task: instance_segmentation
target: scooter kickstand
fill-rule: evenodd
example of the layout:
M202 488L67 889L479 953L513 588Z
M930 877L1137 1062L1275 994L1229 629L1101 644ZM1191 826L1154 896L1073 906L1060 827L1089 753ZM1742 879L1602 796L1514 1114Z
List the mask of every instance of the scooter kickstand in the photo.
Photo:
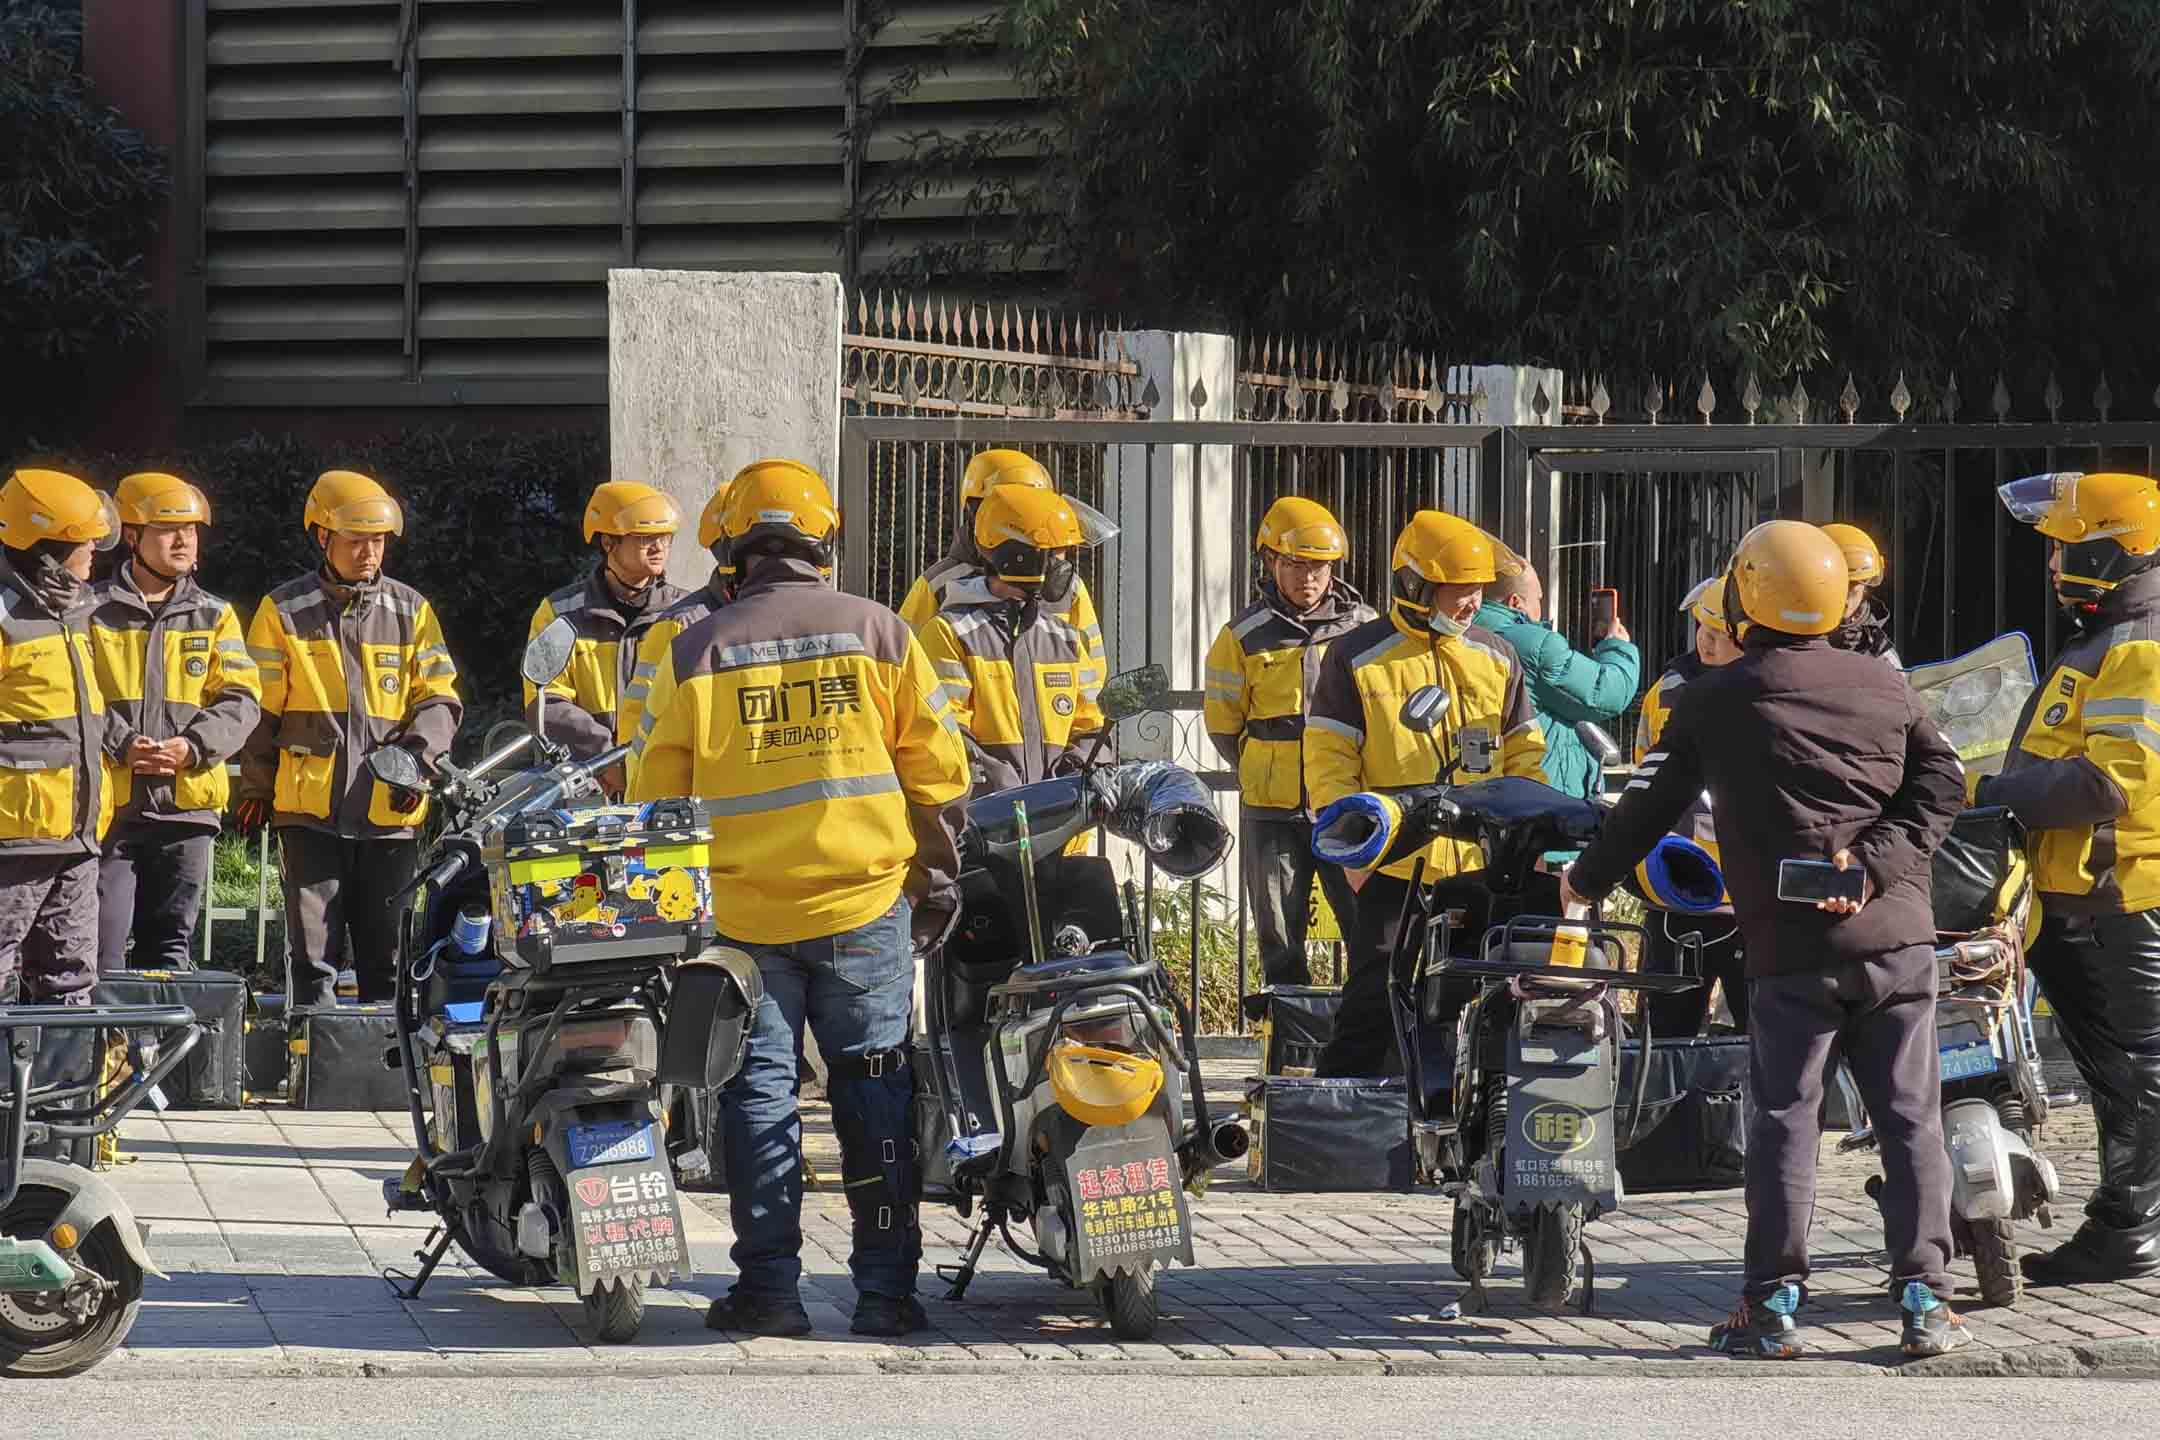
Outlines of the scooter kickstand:
M1582 1265L1582 1296L1578 1312L1585 1317L1595 1315L1595 1292L1596 1270L1594 1257L1586 1239L1579 1239L1579 1253Z
M937 1267L940 1278L947 1279L950 1287L945 1297L949 1303L960 1303L977 1270L980 1257L988 1241L992 1227L992 1215L986 1205L982 1224L972 1238L961 1262L955 1267Z
M401 1287L400 1282L408 1278L395 1269L386 1269L383 1278L398 1298L409 1301L418 1299L423 1288L430 1278L450 1246L452 1240L447 1228L438 1226L430 1231L422 1249L414 1251L415 1255L422 1263L417 1275L410 1278L410 1285Z

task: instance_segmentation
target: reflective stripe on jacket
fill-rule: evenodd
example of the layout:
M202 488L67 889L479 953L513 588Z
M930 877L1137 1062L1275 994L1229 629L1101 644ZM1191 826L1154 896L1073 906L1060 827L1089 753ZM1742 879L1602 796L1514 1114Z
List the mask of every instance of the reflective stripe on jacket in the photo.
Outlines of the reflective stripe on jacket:
M2045 914L2131 914L2160 906L2160 571L2149 571L2129 579L2107 596L2084 629L2063 647L2047 677L2026 701L2001 774L1982 781L1979 803L2008 806L2029 829L2035 885Z
M689 593L644 627L636 646L635 661L615 716L614 744L627 744L634 740L660 660L677 637L728 603L715 587L722 578L716 575L713 582Z
M851 931L886 912L906 887L911 898L951 883L957 872L956 816L945 813L968 792L968 768L957 716L918 641L896 615L870 601L834 591L803 561L764 560L711 620L679 635L659 664L629 764L629 799L640 801L679 795L704 796L718 818L711 855L714 894L724 898L717 927L730 938L758 944L784 944Z
M1023 631L1013 633L1026 612L1017 602L949 605L918 633L921 645L952 704L979 778L975 791L984 794L1044 779L1068 748L1088 743L1105 725L1098 701L1103 680L1099 655L1092 651L1084 634L1063 618L1038 611Z
M935 564L912 584L897 613L917 635L946 605L986 602L991 599L984 584L985 572L980 565L945 558ZM1085 581L1076 579L1072 595L1059 616L1083 634L1093 655L1100 658L1105 652L1099 616ZM1098 674L1098 681L1108 677Z
M1359 791L1389 792L1434 782L1442 772L1434 742L1450 761L1461 760L1454 779L1463 783L1505 775L1540 779L1544 745L1517 656L1502 640L1473 625L1454 638L1412 630L1389 615L1353 630L1330 645L1313 698L1305 736L1305 785L1314 811ZM1446 687L1450 704L1445 718L1431 736L1408 731L1398 721L1403 702L1421 687L1436 683ZM1423 852L1428 881L1482 869L1482 856L1476 844L1442 839ZM1408 879L1419 856L1414 855L1385 868L1383 873Z
M0 856L96 854L112 808L103 762L113 734L97 682L87 627L88 603L56 618L13 567L11 556L0 560Z
M180 576L166 601L155 608L143 597L126 565L93 589L90 629L98 683L113 717L118 758L108 772L117 822L144 820L215 831L230 796L226 764L252 736L260 719L260 679L232 605L198 587L192 576ZM125 765L125 744L137 736L153 740L186 739L196 754L196 766L175 776L136 775Z
M566 745L575 758L592 758L615 743L620 699L632 678L640 641L667 610L685 597L681 587L656 581L645 605L632 610L615 597L598 567L586 579L552 593L537 607L529 627L528 640L560 616L570 619L577 636L567 670L547 687L548 703L545 718L547 737ZM535 722L537 688L527 681L523 688L527 724Z
M331 581L319 573L289 582L264 599L253 618L247 644L261 676L262 719L243 753L243 797L271 799L278 825L297 825L353 838L406 838L426 815L426 799L411 809L396 808L388 789L365 769L365 756L382 745L412 739L429 763L447 753L464 712L456 691L457 671L430 603L411 587L386 577L358 586Z
M1291 819L1305 812L1302 746L1306 714L1330 642L1377 618L1348 584L1338 580L1311 613L1290 614L1272 581L1263 579L1259 595L1219 632L1205 660L1204 723L1219 752L1236 767L1244 811L1257 819Z

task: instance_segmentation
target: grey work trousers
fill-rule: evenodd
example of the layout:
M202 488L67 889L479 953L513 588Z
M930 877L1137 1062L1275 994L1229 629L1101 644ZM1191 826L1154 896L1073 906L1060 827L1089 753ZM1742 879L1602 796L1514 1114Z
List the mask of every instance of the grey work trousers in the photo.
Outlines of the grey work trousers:
M1316 874L1344 935L1348 936L1356 922L1356 896L1340 867L1317 860L1311 849L1311 824L1306 819L1247 819L1242 824L1243 876L1253 917L1263 981L1266 985L1311 985L1306 947L1313 881Z
M1750 984L1751 1116L1746 1164L1745 1295L1759 1301L1809 1274L1808 1237L1814 1206L1824 1084L1834 1053L1848 1063L1875 1130L1885 1180L1881 1200L1892 1298L1911 1280L1924 1283L1945 1301L1951 1300L1950 1166L1943 1139L1936 1020L1937 971L1932 946L1917 946L1825 971L1757 977Z

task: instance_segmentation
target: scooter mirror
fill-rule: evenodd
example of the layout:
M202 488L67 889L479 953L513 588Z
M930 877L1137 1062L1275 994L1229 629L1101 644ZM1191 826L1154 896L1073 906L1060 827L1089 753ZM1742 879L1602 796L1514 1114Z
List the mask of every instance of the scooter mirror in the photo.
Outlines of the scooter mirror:
M1584 721L1576 723L1575 733L1585 748L1601 766L1612 766L1621 762L1622 753L1617 743L1610 735L1594 722Z
M1114 723L1162 708L1169 697L1170 685L1167 670L1160 663L1114 674L1102 687L1099 703L1106 720Z
M1414 733L1430 735L1440 726L1449 708L1450 696L1443 686L1427 685L1413 692L1405 701L1399 713L1399 722L1405 729Z
M395 745L387 745L370 752L366 762L369 770L376 780L392 788L413 791L426 789L427 781L416 756L406 747Z
M576 643L576 629L567 617L558 617L528 642L521 661L521 675L525 681L536 686L545 686L557 679L568 667Z

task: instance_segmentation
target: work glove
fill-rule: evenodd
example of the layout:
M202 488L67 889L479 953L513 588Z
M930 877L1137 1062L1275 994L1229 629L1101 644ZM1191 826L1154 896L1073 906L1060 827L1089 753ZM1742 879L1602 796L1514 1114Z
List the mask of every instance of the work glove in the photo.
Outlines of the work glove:
M270 815L270 802L257 798L242 799L233 810L234 831L244 837L252 837L260 832L268 822Z

